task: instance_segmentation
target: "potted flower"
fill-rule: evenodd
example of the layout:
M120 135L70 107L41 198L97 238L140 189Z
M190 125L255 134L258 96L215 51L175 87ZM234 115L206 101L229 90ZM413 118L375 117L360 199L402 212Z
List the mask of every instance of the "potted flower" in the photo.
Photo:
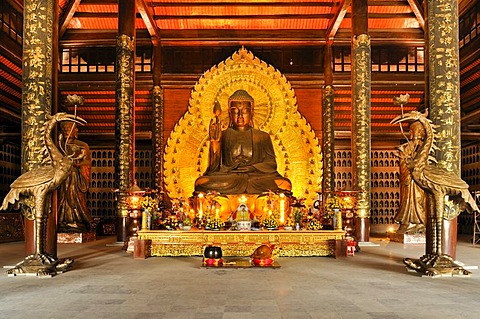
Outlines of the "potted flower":
M295 208L294 213L293 215L295 224L296 230L300 230L300 226L303 216L303 212L301 208Z
M187 231L191 229L192 225L192 221L188 215L187 215L183 221L183 230Z

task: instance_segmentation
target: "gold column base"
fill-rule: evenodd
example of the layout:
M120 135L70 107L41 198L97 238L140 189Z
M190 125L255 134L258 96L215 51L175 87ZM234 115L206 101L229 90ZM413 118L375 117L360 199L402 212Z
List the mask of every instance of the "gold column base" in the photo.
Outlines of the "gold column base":
M57 274L65 271L70 268L74 260L69 258L65 259L57 259L49 255L37 254L32 255L28 256L21 262L16 265L12 268L7 270L6 273L9 276L24 275L28 276L51 277Z
M411 269L425 276L432 277L437 277L446 276L450 277L455 275L460 276L471 276L471 272L465 269L461 266L455 263L452 257L446 255L426 254L418 259L414 259L406 258L403 261L406 266Z

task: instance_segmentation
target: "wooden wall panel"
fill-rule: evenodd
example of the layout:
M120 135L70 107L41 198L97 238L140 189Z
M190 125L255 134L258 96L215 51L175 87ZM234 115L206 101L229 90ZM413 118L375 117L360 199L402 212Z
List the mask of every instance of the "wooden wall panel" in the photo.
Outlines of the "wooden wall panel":
M183 115L188 109L188 104L192 88L166 88L164 92L164 133L165 141L167 140L176 123L178 122Z
M321 140L322 134L322 92L321 88L316 89L298 88L299 89L294 88L297 99L298 109L300 112L307 120L310 124L315 132L316 136Z

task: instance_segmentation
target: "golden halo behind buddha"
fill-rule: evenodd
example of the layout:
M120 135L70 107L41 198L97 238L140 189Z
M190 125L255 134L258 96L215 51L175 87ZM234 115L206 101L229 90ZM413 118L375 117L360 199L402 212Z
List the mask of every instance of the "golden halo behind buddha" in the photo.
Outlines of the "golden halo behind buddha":
M255 127L270 134L275 150L278 172L292 181L292 193L299 198L305 197L309 203L313 201L317 192L321 190L322 168L322 156L318 141L311 127L303 116L298 112L295 94L290 84L279 71L257 58L249 51L242 47L229 58L204 73L192 90L188 110L174 127L167 142L165 150L164 174L165 188L171 198L188 198L193 194L195 180L206 170L208 162L208 129L210 121L213 117L213 109L216 102L220 104L222 111L217 113L224 129L229 125L228 102L233 93L239 90L243 90L254 99L254 109L253 122Z

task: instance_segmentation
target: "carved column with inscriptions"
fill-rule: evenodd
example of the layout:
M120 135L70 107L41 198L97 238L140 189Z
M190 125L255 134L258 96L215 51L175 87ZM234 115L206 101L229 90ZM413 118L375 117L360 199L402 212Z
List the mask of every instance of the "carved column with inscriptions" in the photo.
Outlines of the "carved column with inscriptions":
M426 40L429 67L427 77L428 89L427 96L430 118L437 127L437 145L439 149L436 152L437 165L455 173L460 177L461 149L461 125L460 102L460 90L458 18L458 2L454 0L431 0L426 2L426 23L427 27ZM442 244L444 253L455 258L457 238L457 217L450 220L444 220L443 226ZM431 248L427 248L427 254Z
M352 3L352 70L351 74L352 90L352 133L351 142L353 163L354 183L354 190L357 191L356 226L355 224L357 240L361 242L369 241L370 225L370 201L371 189L370 185L371 179L370 175L371 171L371 131L370 124L371 68L371 54L370 37L368 34L368 0L354 0Z
M136 13L135 1L125 0L119 0L119 6L118 31L116 49L116 115L115 138L115 185L118 190L116 203L117 221L117 238L118 242L127 240L127 224L128 218L127 195L133 184L134 174L135 134L135 113L134 111L135 103L135 11Z
M22 93L22 174L42 165L46 155L42 150L43 144L41 132L46 120L46 116L51 114L54 100L54 73L56 72L53 52L57 38L56 26L57 21L56 0L24 0L24 15L22 81L23 86ZM24 204L25 216L25 256L36 253L35 224L32 210L26 209ZM43 217L46 221L47 226L46 232L45 252L56 257L56 217L49 211Z
M325 84L322 91L322 128L323 168L322 191L325 193L333 193L335 189L334 173L334 150L335 152L334 142L335 138L334 133L334 92L332 66L332 50L331 43L328 42L325 47L324 58L324 68Z

